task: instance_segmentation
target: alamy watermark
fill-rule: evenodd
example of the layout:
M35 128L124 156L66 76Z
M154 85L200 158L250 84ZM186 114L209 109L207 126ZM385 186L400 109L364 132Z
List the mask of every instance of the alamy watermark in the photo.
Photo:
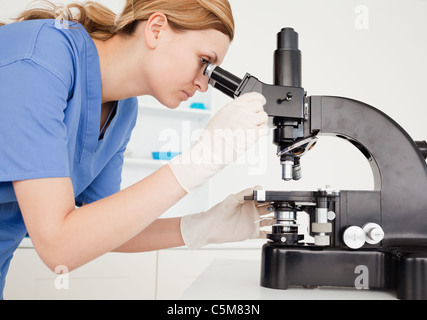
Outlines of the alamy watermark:
M354 273L359 275L355 278L354 285L354 287L359 290L365 289L364 290L370 289L369 288L369 270L367 266L365 265L359 265L355 267Z
M70 10L65 6L59 6L55 8L56 19L55 24L55 28L60 29L69 29L70 27L70 22L72 15Z
M199 143L197 150L193 149L190 155L179 159L180 163L185 164L221 165L234 163L240 165L246 165L248 168L248 175L262 175L267 172L271 143L271 136L264 139L261 138L267 135L267 129L263 132L257 129L214 129L209 131L199 128L191 131L191 121L183 121L180 129L170 128L166 128L159 133L158 140L161 144L159 151L167 153L179 150L186 152L195 145Z
M69 271L67 266L64 265L60 265L55 268L54 272L59 275L55 278L54 283L54 287L58 290L68 290L69 288Z
M354 12L356 16L354 23L355 28L358 30L368 30L369 28L369 10L367 6L365 5L358 5L357 7L356 5Z

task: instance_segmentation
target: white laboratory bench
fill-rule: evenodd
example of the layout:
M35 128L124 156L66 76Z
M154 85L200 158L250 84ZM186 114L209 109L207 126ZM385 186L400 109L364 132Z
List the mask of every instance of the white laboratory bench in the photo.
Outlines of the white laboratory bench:
M318 288L314 289L298 288L290 288L286 290L282 290L266 288L260 285L260 272L261 264L260 260L241 260L215 259L184 292L180 298L183 300L396 300L396 296L391 292L367 290L359 290L351 288Z
M183 248L170 249L144 253L132 254L109 253L72 272L69 276L69 288L58 290L55 286L57 275L51 272L41 261L34 249L30 239L26 238L16 252L6 281L5 296L6 300L25 299L52 299L56 300L67 299L122 299L155 300L278 300L353 299L396 299L394 293L367 290L345 289L313 289L293 288L286 290L278 290L260 287L261 249L266 240L251 240L232 244L210 245L198 250L190 250Z
M240 260L253 259L259 259L261 252L261 248L265 240L250 240L239 243L210 245L198 250L189 250L183 247L149 252L129 254L123 253L108 253L71 272L66 278L67 288L57 287L59 276L48 269L40 259L29 238L25 238L14 254L7 277L4 295L6 300L71 300L75 299L84 300L95 299L99 300L124 299L153 300L174 300L179 298L187 287L216 259L236 259Z

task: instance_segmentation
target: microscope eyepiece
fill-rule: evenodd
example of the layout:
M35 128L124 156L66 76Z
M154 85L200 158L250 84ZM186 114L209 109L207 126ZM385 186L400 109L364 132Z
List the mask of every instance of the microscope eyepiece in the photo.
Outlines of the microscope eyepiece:
M302 81L301 53L298 47L298 34L291 28L284 28L277 34L277 49L274 54L274 83L277 85L297 87L302 87Z
M209 76L207 77L211 78L212 73L217 66L215 64L208 62L204 71L203 74L204 75Z
M204 75L208 76L209 80L209 84L210 84L215 88L232 98L235 98L235 92L239 87L242 81L243 80L225 70L212 63L208 63L203 73Z

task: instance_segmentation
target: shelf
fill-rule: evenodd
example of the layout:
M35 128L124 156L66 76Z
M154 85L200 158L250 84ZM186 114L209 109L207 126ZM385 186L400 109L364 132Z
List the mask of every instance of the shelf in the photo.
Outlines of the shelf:
M147 115L162 116L166 115L170 117L179 117L184 118L190 120L200 120L209 119L211 116L211 111L206 109L196 109L186 108L168 109L167 107L154 105L147 105L139 104L139 111L142 115L146 114Z

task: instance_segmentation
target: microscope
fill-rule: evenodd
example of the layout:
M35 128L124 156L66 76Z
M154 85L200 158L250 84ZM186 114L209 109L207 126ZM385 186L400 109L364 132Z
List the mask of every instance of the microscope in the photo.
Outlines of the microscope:
M372 170L374 179L374 189L369 191L319 189L315 191L278 191L258 190L245 199L269 205L274 214L272 230L262 249L261 276L261 285L268 288L285 289L292 287L345 287L392 291L400 299L427 299L427 167L426 163L427 145L426 141L413 141L406 131L382 111L364 103L348 98L329 96L308 96L301 85L301 53L298 47L298 34L291 28L283 28L277 35L277 49L274 53L274 85L267 85L248 73L240 78L211 63L207 63L204 73L213 87L233 98L248 92L260 92L268 100L264 108L273 121L274 129L273 139L282 168L283 181L301 179L301 157L314 147L318 138L324 135L334 136L346 140L363 153ZM313 241L305 241L304 234L299 233L298 216L303 213L309 217L308 233Z

